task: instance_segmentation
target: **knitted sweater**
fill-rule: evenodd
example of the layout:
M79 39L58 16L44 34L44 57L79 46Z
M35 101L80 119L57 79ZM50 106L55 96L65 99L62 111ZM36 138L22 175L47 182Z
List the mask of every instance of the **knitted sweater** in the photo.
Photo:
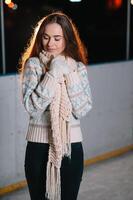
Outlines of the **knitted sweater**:
M50 117L49 106L51 102L54 97L56 90L55 86L57 81L49 72L44 72L42 65L37 57L32 57L27 60L25 66L25 70L24 70L22 86L23 99L23 103L25 108L29 114L29 123L28 130L26 138L29 141L43 143L49 143L50 125ZM80 118L84 116L91 110L92 106L92 100L90 87L86 68L84 64L80 62L77 62L77 71L74 71L65 76L67 92L71 102L72 106L72 111L70 123L70 139L71 143L76 142L82 141L82 134L80 126Z

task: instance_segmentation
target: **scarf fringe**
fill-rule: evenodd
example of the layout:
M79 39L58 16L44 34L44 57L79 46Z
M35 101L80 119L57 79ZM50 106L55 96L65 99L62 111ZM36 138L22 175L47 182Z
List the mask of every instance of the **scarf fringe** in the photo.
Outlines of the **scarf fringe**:
M46 198L48 198L50 200L61 200L61 188L60 186L61 182L60 178L61 180L60 173L60 168L56 168L53 163L48 162L47 167L47 176L48 178L46 184L46 195L45 193Z

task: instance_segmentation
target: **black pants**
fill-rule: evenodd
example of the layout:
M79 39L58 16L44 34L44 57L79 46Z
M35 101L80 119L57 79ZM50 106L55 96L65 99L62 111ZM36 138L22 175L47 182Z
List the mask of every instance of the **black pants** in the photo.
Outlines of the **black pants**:
M26 149L25 164L25 173L27 181L30 194L31 200L46 200L45 196L46 186L46 168L48 159L48 155L49 145L47 144L40 143L28 142ZM82 144L83 143L80 142L76 143L72 143L71 145L72 151L71 155L71 159L64 157L62 161L61 170L61 200L76 200L77 198L78 193L83 172L83 151Z

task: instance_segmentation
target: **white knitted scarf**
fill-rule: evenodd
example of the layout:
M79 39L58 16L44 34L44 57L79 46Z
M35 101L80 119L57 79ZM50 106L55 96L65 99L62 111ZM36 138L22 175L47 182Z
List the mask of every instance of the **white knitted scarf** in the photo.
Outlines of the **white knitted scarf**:
M54 98L50 105L51 126L50 140L49 145L50 143L49 151L47 167L46 178L46 197L50 200L60 200L61 198L61 180L60 171L62 159L65 156L69 157L71 156L71 152L70 135L69 122L72 110L71 104L68 96L64 78L62 75L62 77L56 86L56 93Z

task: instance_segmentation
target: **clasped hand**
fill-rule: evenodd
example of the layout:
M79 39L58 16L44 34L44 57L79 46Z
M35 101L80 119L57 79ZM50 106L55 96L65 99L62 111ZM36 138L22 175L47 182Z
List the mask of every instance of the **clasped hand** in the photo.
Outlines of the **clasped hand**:
M44 51L40 52L39 57L42 63L48 68L50 74L51 73L54 77L58 78L63 75L66 75L73 71L74 71L75 68L74 68L68 64L68 60L65 58L66 57L62 55L54 56L43 50Z

